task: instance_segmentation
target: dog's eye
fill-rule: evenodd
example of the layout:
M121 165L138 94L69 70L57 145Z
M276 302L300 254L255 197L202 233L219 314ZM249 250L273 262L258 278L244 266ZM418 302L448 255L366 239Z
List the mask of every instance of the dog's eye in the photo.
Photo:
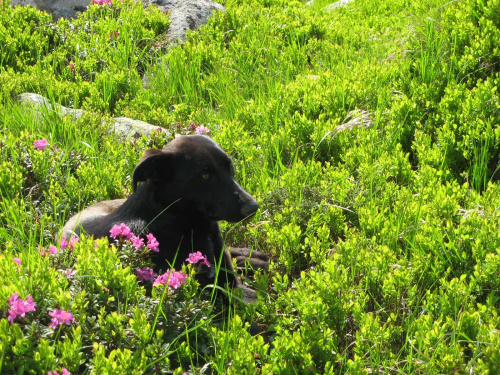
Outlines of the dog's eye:
M208 173L204 174L202 176L203 179L209 179L210 178L210 174Z

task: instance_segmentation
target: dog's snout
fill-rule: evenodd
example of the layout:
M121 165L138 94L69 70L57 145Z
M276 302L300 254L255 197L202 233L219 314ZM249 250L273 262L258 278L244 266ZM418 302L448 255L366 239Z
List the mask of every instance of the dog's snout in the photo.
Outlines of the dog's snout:
M241 212L243 216L247 217L254 214L258 209L259 208L259 204L253 199L244 204L241 208Z

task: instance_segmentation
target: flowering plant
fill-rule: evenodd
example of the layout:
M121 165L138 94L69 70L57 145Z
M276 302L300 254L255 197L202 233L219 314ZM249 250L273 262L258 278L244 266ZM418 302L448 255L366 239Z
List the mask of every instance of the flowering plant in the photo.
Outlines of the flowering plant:
M49 144L49 143L44 137L43 139L34 141L34 145L33 145L35 149L40 150L44 150Z
M26 300L19 298L19 293L13 293L9 299L8 304L9 302L10 309L8 310L9 314L7 320L12 324L17 317L25 318L27 313L31 311L36 311L36 304L33 300L32 296L30 295L27 296Z
M48 314L52 317L51 324L48 326L53 329L57 329L61 324L71 325L71 323L75 323L75 319L72 313L61 309L56 309Z

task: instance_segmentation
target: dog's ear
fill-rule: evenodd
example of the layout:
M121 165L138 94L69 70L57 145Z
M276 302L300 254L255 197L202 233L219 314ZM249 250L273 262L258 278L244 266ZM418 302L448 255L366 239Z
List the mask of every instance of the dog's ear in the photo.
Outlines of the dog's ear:
M173 157L172 153L157 149L150 149L145 152L139 163L133 171L132 187L134 192L137 188L137 183L149 180L153 182L159 182L169 177L173 171L173 162L172 164Z

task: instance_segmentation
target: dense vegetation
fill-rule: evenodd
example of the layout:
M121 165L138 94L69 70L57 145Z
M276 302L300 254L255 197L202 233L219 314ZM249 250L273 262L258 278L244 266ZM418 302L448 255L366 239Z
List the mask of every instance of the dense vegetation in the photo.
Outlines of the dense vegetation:
M127 1L93 6L73 22L52 20L48 15L28 7L11 7L6 0L0 3L0 373L41 374L49 371L106 374L180 373L283 374L346 373L442 374L461 373L498 374L500 366L500 187L499 182L500 104L500 0L386 0L359 0L331 11L323 10L328 1L318 0L311 6L292 0L222 0L227 12L217 14L181 47L167 47L168 14ZM240 304L236 294L232 310L220 312L191 277L179 288L165 290L137 280L134 269L145 263L130 246L108 247L107 241L88 239L66 246L59 244L58 232L69 217L95 201L124 197L135 165L146 148L161 147L169 140L159 134L127 143L108 132L101 119L124 115L161 126L177 134L189 133L193 123L210 128L212 137L235 158L237 180L262 203L258 213L247 225L223 225L227 245L247 245L273 255L271 270L244 281L258 289L259 303L253 307ZM51 109L33 111L16 101L22 92L36 92L64 105L89 111L76 121ZM270 343L248 333L248 323L254 321L272 335ZM34 142L46 138L49 146L34 148ZM192 275L196 270L190 265L183 270ZM26 311L16 316L14 307Z

